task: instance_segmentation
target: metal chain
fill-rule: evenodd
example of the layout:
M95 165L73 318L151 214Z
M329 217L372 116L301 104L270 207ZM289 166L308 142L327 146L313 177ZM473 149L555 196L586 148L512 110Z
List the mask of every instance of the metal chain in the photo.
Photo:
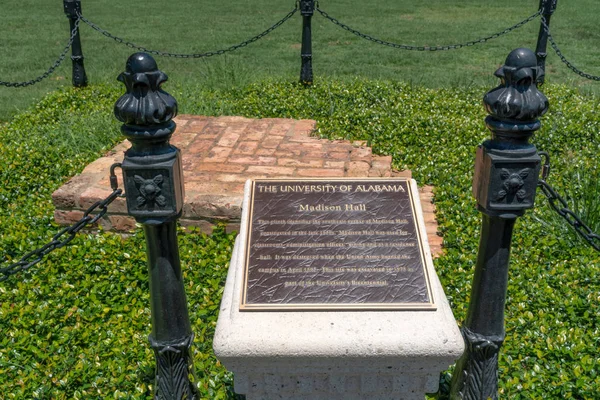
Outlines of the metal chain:
M113 192L103 200L97 202L92 205L84 212L83 216L79 221L72 225L63 229L53 236L52 240L48 243L41 247L24 255L20 260L6 267L0 267L0 282L7 280L11 276L23 271L27 270L41 261L48 254L57 249L65 246L75 238L76 234L90 224L94 224L107 213L108 207L116 198L121 196L123 190L116 187L118 186L114 172L114 168L120 166L120 164L116 164L111 167L111 185ZM99 212L92 216L91 213L97 210L98 208Z
M582 71L576 67L568 60L566 58L558 47L551 34L547 22L542 15L541 22L547 34L552 47L563 63L570 69L577 74L585 78L596 81L600 81L600 76L593 75L586 73Z
M288 20L299 10L297 6L285 16L269 28L261 33L247 40L224 49L202 53L194 53L190 54L178 53L173 53L149 49L131 42L125 40L110 33L87 19L80 14L77 14L79 18L93 29L99 32L105 36L136 50L161 56L179 58L200 58L221 55L227 52L231 52L257 41L270 33Z
M573 212L568 206L567 202L559 195L553 187L546 182L548 176L550 171L550 158L548 152L538 152L545 159L542 171L542 178L538 181L538 186L546 197L551 207L568 223L574 228L576 232L592 246L595 250L600 252L600 236L596 233L583 222L580 217Z
M398 44L378 39L354 29L334 18L324 11L322 11L317 4L316 9L322 16L344 29L364 39L383 45L403 50L422 51L439 51L459 49L465 47L471 46L489 41L489 40L497 38L514 30L524 25L533 20L542 13L541 9L524 20L502 31L483 38L463 43L439 46L415 46L402 44Z
M33 85L40 82L44 79L51 75L58 66L62 63L65 58L67 53L71 47L75 37L77 35L80 19L78 18L75 22L73 30L71 31L71 35L67 44L61 53L58 58L54 63L48 70L38 77L28 81L16 82L0 81L0 86L11 87L24 87L28 86Z

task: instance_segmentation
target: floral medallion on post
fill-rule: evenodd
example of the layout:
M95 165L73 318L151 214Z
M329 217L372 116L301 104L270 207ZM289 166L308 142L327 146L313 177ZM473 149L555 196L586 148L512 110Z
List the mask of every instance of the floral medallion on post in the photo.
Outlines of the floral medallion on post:
M166 74L159 70L154 59L146 53L135 53L127 59L126 70L117 79L125 84L127 92L119 98L114 107L114 114L123 124L121 130L133 145L126 153L122 166L124 178L128 211L138 222L158 224L179 216L183 206L183 184L180 151L168 142L177 125L171 120L177 114L177 102L171 95L161 89L161 84L168 79Z
M486 94L483 101L489 115L486 119L486 124L492 133L492 138L479 147L477 154L473 191L481 211L489 215L513 218L522 215L526 209L533 207L541 161L536 149L528 140L541 125L538 119L548 110L548 99L537 89L536 82L541 70L538 66L535 54L529 49L519 48L509 54L503 66L494 74L501 79L501 84Z

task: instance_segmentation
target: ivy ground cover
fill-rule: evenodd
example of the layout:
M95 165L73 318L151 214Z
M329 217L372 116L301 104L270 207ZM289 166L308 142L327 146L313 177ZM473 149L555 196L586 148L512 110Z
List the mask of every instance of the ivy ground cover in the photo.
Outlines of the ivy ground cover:
M154 358L147 342L150 320L143 236L139 229L129 238L107 233L81 233L70 246L57 250L37 266L0 283L0 397L11 399L151 399ZM475 149L487 136L481 99L487 88L433 90L394 82L356 80L348 82L326 81L309 88L279 81L268 81L235 89L209 90L193 87L164 86L179 100L181 112L209 115L242 115L248 117L308 118L318 120L318 136L368 141L376 153L392 155L396 169L410 168L419 185L434 184L437 215L446 253L434 262L459 323L465 318L478 243L480 218L470 191ZM504 399L595 399L600 385L599 367L600 323L600 255L577 238L550 209L539 192L535 209L517 222L512 248L506 319L507 337L500 356L500 393ZM46 242L58 229L52 220L51 192L120 139L119 127L110 110L122 89L100 85L81 90L72 89L53 93L32 108L0 127L0 258L3 266ZM550 152L553 168L549 179L574 207L594 221L599 213L588 212L598 205L598 171L596 155L600 148L598 100L562 86L543 86L552 108L542 119L543 129L533 138L538 149ZM180 247L191 319L195 333L194 357L202 399L232 399L231 376L214 357L210 346L234 236L218 228L212 236L181 232Z

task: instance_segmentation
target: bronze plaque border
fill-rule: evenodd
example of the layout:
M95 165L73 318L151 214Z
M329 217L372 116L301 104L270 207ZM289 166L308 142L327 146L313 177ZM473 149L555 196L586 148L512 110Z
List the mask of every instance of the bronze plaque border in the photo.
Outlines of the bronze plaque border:
M426 257L421 233L424 228L416 214L415 202L420 201L417 194L416 200L411 183L412 179L408 178L303 178L262 178L260 179L251 179L251 192L249 204L249 211L247 221L244 262L244 275L239 310L244 311L390 311L394 310L411 311L437 311L429 274L429 267L433 268L430 257ZM415 225L426 286L430 301L429 303L370 303L348 304L334 304L330 303L316 304L289 303L285 304L249 304L245 303L248 284L248 273L250 250L249 244L251 240L254 203L255 184L276 181L302 181L327 183L332 182L349 182L398 181L407 183L413 220Z

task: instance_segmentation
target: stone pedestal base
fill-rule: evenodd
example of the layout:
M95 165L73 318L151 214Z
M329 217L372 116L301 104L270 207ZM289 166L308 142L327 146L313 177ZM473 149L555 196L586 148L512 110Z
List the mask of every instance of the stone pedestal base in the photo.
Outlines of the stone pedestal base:
M385 370L364 368L360 371L309 373L298 375L298 371L291 366L286 370L281 369L282 373L250 373L235 372L235 391L246 395L247 400L283 399L290 400L385 400L395 399L412 400L424 400L424 393L437 391L439 376L439 371L428 376L403 374L397 370L395 374L389 372L395 370L386 368ZM323 370L323 366L315 369Z
M249 187L247 183L244 200L241 231L235 246L230 266L213 344L215 355L234 375L234 388L237 393L246 395L247 400L263 400L278 399L295 400L424 399L425 393L437 392L440 372L446 369L462 355L464 343L435 271L431 268L429 272L437 311L288 311L240 312L239 308L243 279L249 203ZM426 257L431 257L425 238ZM421 218L421 209L415 212ZM422 237L427 238L423 230Z

